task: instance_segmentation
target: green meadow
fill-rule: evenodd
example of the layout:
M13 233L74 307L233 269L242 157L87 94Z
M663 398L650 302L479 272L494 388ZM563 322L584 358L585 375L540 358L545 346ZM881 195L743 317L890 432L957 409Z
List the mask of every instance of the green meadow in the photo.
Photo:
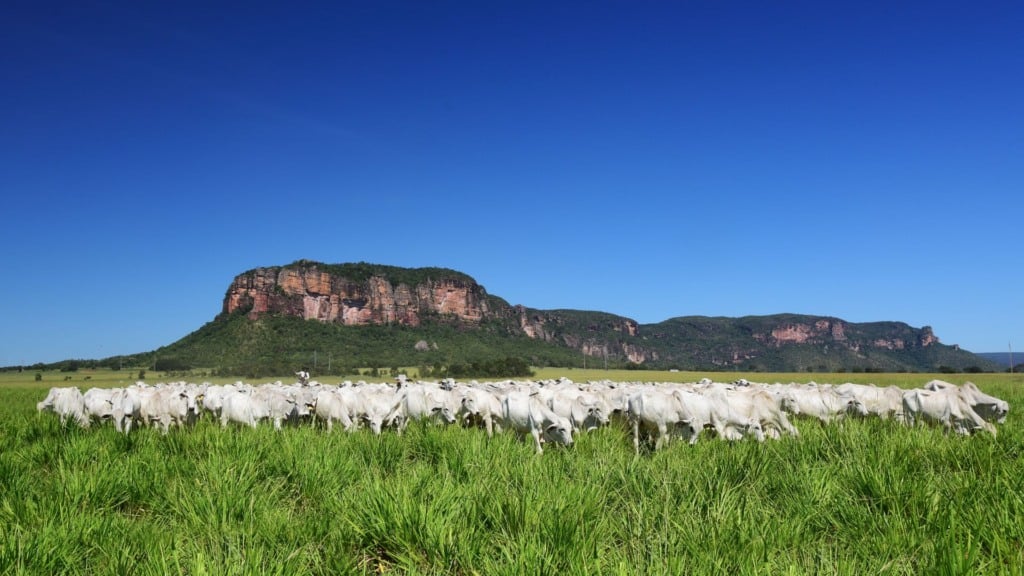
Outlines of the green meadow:
M164 436L149 428L119 436L110 425L61 428L54 414L37 414L35 407L50 386L119 386L135 381L132 373L112 372L45 373L37 383L32 372L0 374L0 574L262 574L582 574L1024 574L1024 439L1020 410L1024 403L1024 376L1013 374L721 374L545 369L533 377L655 382L746 379L764 382L856 382L916 387L935 377L959 384L968 379L1012 405L998 436L957 437L929 427L906 428L889 421L852 419L826 427L797 418L802 436L775 441L726 443L705 437L694 447L675 442L660 452L635 455L627 431L614 426L579 436L572 449L550 448L538 457L530 444L507 432L490 439L480 430L417 424L403 434L327 431L313 427L220 430L210 419Z

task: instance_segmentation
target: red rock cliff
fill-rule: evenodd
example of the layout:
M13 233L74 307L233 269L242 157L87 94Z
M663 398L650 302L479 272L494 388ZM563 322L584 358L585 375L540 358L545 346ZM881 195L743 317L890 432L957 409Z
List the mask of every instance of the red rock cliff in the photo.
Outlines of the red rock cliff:
M449 315L470 323L477 323L489 312L486 292L482 286L464 277L430 277L412 286L402 283L394 284L386 275L372 275L364 280L351 280L325 267L307 265L260 268L241 274L234 279L226 293L222 311L227 314L241 310L253 319L265 314L280 314L352 325L396 323L417 326L425 314Z

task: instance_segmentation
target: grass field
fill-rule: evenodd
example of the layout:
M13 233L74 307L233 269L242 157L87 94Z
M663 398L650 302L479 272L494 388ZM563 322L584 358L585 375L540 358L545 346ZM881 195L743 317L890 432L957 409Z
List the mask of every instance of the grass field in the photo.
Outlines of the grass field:
M658 453L635 456L625 430L610 427L579 437L573 449L550 449L538 458L530 445L507 433L488 440L482 431L414 425L404 435L327 432L312 428L222 430L209 421L163 436L151 429L121 437L110 426L61 429L53 414L36 415L35 406L50 386L114 386L134 381L130 374L109 372L75 373L70 383L54 371L35 383L32 373L0 375L0 574L759 574L1024 574L1024 440L1019 409L1024 398L1024 377L1016 374L710 374L545 370L534 378L610 379L617 381L692 381L708 375L718 380L857 382L919 386L935 376L958 384L968 380L1011 403L1011 413L997 436L950 437L933 428L904 428L890 422L853 420L826 427L798 419L801 436L758 444L703 440L693 447L677 443Z

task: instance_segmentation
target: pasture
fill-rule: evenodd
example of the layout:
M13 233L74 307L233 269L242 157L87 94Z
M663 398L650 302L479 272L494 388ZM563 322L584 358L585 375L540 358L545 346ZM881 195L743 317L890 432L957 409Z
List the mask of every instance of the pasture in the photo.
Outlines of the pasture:
M535 377L631 381L695 381L707 375L722 382L741 377L762 382L855 382L916 387L935 377L959 384L967 380L1011 403L1010 415L997 436L958 437L933 427L905 428L891 421L851 419L826 426L795 418L802 436L775 441L727 443L705 437L693 447L677 441L660 452L635 455L627 431L613 426L580 435L572 449L550 448L537 457L531 445L506 432L489 440L481 430L413 423L403 435L333 432L306 426L275 431L270 427L221 429L209 419L162 437L155 429L140 429L125 438L109 426L61 428L53 414L36 414L35 405L51 386L119 386L135 381L126 373L78 373L67 383L51 372L35 383L31 372L0 375L0 573L5 574L726 574L1024 574L1023 376L1015 374L733 374L621 372L546 369Z

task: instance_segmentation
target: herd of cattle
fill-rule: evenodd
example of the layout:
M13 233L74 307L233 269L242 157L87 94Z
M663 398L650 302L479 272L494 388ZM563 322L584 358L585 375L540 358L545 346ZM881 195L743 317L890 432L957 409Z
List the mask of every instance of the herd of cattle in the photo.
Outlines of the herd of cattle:
M335 386L301 380L294 384L272 383L255 386L240 382L224 385L177 382L150 386L142 382L123 388L92 388L83 393L76 387L52 388L36 410L56 412L62 425L72 420L84 428L95 422L110 420L119 432L126 434L137 424L157 426L166 434L171 426L186 427L203 417L215 418L224 429L233 423L255 428L263 421L273 422L275 429L304 422L320 423L330 432L336 424L349 431L366 426L376 435L389 428L400 434L410 421L432 419L447 424L480 427L489 435L507 429L531 437L538 454L544 443L572 445L574 436L619 421L631 431L634 449L639 452L642 440L653 442L655 451L675 437L694 444L705 429L724 440L779 438L783 435L800 436L792 417L812 418L824 424L852 415L895 420L910 426L925 421L964 435L980 431L996 434L994 423L1004 423L1009 407L1007 402L981 392L972 382L959 386L935 379L916 389L855 384L759 384L742 380L724 384L705 379L695 383L619 383L608 381L575 383L565 378L544 381L456 382L448 378L439 382L410 381L400 376L394 384L343 383Z

